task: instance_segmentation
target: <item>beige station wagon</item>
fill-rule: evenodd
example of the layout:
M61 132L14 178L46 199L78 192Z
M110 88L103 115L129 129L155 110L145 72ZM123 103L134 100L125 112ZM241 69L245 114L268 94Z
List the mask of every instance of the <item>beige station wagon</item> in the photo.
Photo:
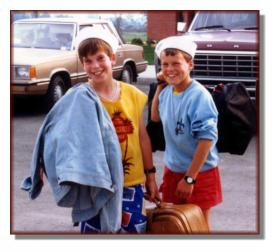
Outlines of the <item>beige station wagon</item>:
M125 44L110 21L89 19L84 20L73 18L36 18L34 19L27 19L15 21L12 27L12 43L11 90L13 95L45 95L47 105L50 107L65 93L67 89L78 82L87 81L87 77L79 60L74 46L76 36L82 28L92 26L96 26L103 29L108 30L117 37L119 45L116 64L113 69L114 78L122 80L129 83L135 82L138 74L144 71L147 66L147 61L144 60L143 48L141 46Z

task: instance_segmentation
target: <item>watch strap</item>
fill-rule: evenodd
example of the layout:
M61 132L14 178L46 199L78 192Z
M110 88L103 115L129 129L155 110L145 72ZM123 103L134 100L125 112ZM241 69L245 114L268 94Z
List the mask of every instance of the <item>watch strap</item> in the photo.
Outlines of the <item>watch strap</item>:
M144 169L144 173L147 174L152 173L156 173L156 169L154 165L151 169Z

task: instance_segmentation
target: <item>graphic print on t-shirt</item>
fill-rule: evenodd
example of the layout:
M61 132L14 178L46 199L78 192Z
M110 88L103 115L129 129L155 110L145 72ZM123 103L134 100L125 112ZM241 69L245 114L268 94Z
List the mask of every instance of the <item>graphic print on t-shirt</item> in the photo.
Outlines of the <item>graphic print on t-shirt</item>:
M182 118L180 121L180 118L177 122L175 130L176 137L177 136L180 134L184 134L184 129L185 125L182 120Z
M134 128L132 122L132 121L127 118L123 118L121 115L122 112L118 111L115 111L112 115L112 121L114 125L116 132L118 136L119 141L121 145L125 142L125 148L122 162L124 171L124 174L129 174L130 168L130 166L135 166L133 165L135 164L130 161L134 158L132 157L127 157L128 147L128 134L132 134L134 132Z

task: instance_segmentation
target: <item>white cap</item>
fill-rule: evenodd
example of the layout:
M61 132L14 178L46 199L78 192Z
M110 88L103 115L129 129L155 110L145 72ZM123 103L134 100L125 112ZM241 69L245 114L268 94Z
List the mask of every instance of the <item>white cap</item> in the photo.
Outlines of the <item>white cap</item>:
M160 41L159 42L156 47L155 50L155 52L159 58L163 50L170 48L177 49L182 51L188 54L194 58L197 46L198 45L187 36L170 36L172 37L168 37Z
M91 38L95 38L100 39L104 41L111 46L113 53L116 53L117 50L119 45L117 38L110 32L104 29L102 29L94 27L84 27L79 33L76 38L76 40L75 45L78 50L79 45L85 40Z

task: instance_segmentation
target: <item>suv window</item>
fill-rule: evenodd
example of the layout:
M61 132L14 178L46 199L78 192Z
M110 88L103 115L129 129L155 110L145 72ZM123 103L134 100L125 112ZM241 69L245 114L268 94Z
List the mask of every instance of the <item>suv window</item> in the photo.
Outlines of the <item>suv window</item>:
M256 13L232 13L228 12L224 13L220 12L221 13L212 13L212 16L210 13L204 12L206 13L199 13L198 17L197 18L193 24L192 23L191 31L195 31L203 29L213 29L218 28L218 29L222 28L234 30L241 29L257 29L257 17Z

